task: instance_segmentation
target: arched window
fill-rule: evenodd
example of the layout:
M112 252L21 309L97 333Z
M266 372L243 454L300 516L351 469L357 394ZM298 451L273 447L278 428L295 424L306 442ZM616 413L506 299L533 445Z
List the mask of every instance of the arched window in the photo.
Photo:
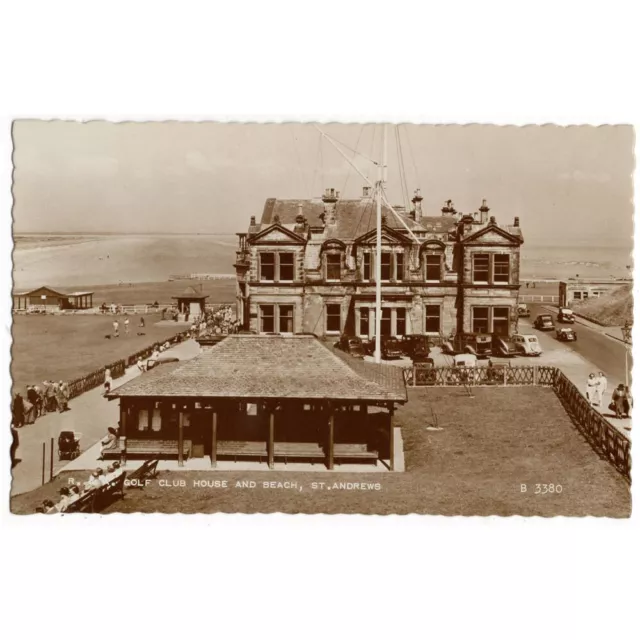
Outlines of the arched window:
M426 282L441 282L444 269L444 258L445 244L437 240L428 240L423 244L421 249L423 270L424 278Z

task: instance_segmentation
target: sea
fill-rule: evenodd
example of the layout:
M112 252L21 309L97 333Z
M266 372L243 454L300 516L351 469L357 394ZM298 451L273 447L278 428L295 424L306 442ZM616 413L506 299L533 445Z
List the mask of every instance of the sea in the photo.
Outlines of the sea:
M42 234L31 233L14 235L14 289L18 291L31 289L45 284L53 287L81 289L85 286L167 281L171 276L197 273L220 274L233 274L237 239L234 235L185 234L181 235L155 234ZM614 246L599 246L582 241L571 245L556 245L539 241L533 244L525 243L521 250L521 279L564 279L570 277L630 277L632 264L631 243Z

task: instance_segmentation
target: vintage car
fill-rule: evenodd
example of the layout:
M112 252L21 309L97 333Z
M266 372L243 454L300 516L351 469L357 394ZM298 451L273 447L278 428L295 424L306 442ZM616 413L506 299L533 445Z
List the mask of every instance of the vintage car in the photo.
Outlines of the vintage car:
M420 334L409 334L407 335L403 335L400 340L400 345L403 352L407 357L413 358L414 351L417 349L426 350L427 354L430 352L430 346L428 336Z
M551 314L539 314L536 318L533 324L534 328L543 331L551 331L555 329L555 327Z
M518 317L530 317L531 312L530 311L527 305L523 303L519 303L517 306L517 313Z
M493 355L504 357L513 357L518 355L519 351L516 345L510 337L504 336L493 335L492 343Z
M386 360L391 359L402 358L404 354L402 350L400 341L395 336L381 336L381 357ZM374 336L363 345L367 354L372 355L375 353L375 345L376 341Z
M464 333L457 334L449 339L444 341L442 345L442 352L448 355L455 355L465 353L472 354L479 358L489 358L492 354L492 336L489 334L481 334Z
M567 308L560 308L558 312L557 319L558 323L567 323L571 324L575 323L575 318L572 310Z
M410 356L413 363L430 363L433 365L433 360L430 356L430 352L429 348L422 344L418 343L413 350Z
M577 334L575 330L570 328L559 328L556 332L556 338L561 341L577 341Z
M359 337L343 334L335 346L341 350L357 358L364 358L365 354L365 349L362 341Z
M540 356L542 353L542 349L538 340L537 336L529 334L513 334L512 339L519 353L525 356Z
M161 356L156 359L150 359L147 361L146 368L148 370L166 364L174 363L180 361L180 359L176 357L165 355L166 356Z

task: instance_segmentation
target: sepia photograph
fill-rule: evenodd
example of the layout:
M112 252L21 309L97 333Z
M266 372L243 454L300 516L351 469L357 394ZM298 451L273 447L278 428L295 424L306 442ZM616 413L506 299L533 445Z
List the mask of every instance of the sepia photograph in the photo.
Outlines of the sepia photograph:
M592 516L627 519L631 514L634 129L630 126L538 126L186 122L126 122L18 119L13 124L13 259L11 388L11 512L18 515L252 513L480 516Z

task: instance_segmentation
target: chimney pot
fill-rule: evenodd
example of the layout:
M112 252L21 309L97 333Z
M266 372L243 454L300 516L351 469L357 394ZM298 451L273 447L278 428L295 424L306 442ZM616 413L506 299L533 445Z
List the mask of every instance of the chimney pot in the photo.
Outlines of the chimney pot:
M519 227L520 225L520 221L519 217L515 217L514 220L514 225L515 227Z
M489 220L490 224L496 224L496 220L495 216L491 216Z
M256 222L256 218L255 216L251 216L250 219L250 224L251 226L255 226Z

